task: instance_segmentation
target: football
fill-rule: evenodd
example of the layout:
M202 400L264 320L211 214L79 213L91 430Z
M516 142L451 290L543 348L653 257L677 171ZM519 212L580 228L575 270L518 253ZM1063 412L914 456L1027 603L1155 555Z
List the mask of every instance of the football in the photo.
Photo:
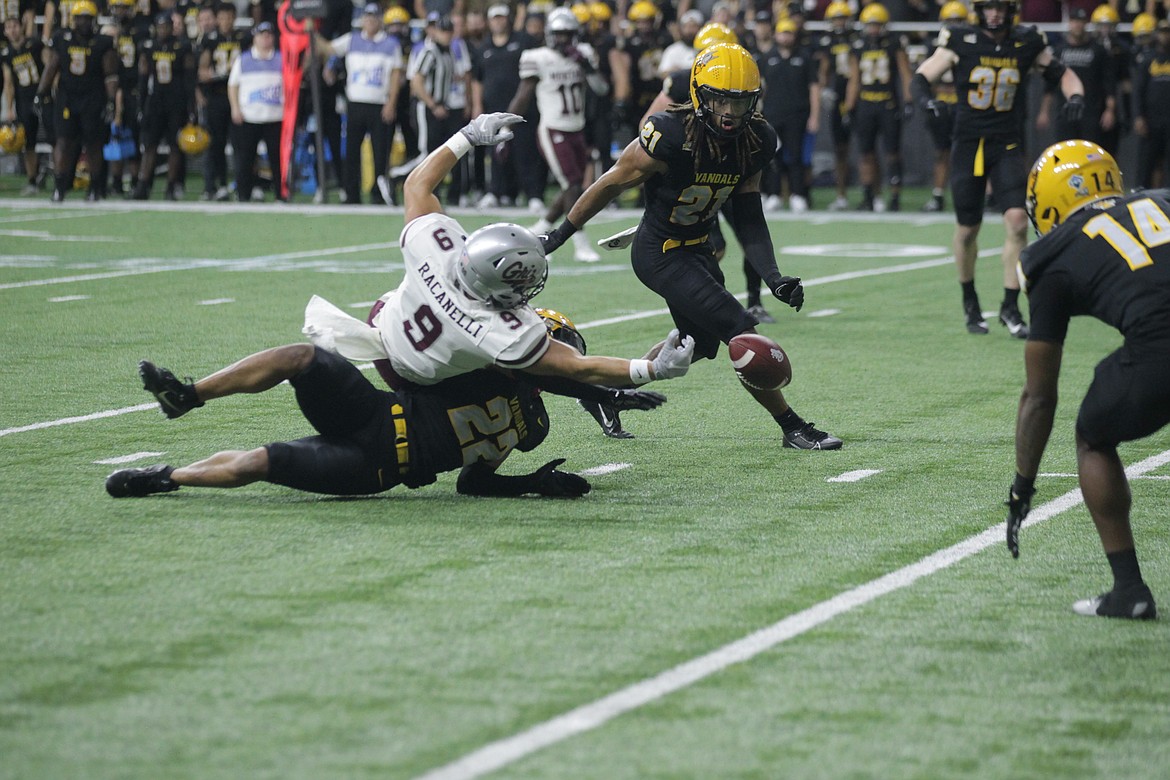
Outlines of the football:
M783 388L790 383L792 376L791 364L785 352L775 341L758 334L742 334L732 339L727 346L732 365L742 383L754 389L767 391Z

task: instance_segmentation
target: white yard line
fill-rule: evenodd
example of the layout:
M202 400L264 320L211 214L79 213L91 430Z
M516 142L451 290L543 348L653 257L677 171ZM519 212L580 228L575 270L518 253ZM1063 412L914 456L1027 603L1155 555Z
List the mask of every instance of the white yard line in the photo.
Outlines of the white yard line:
M149 458L154 458L161 457L166 452L158 452L144 451L126 455L97 460L92 463L103 465L119 465Z
M452 762L421 775L418 780L471 780L504 768L542 749L601 726L623 714L656 701L736 664L741 663L824 624L836 617L914 584L918 580L943 570L987 548L1005 544L1004 525L996 524L985 531L902 568L824 601L708 653L532 727L516 735L490 743ZM1032 526L1082 504L1080 489L1069 492L1032 510L1024 526ZM1125 471L1131 478L1140 476L1170 462L1170 449L1131 466Z
M862 469L843 473L835 477L827 478L825 482L834 483L850 483L857 482L868 477L881 473L881 470L869 469Z
M584 476L598 476L617 472L632 467L631 463L608 463L582 470L578 473Z
M64 418L5 429L0 429L0 437L12 434L84 422L111 417L152 409L159 410L158 403L153 402L122 408L103 411L85 415Z

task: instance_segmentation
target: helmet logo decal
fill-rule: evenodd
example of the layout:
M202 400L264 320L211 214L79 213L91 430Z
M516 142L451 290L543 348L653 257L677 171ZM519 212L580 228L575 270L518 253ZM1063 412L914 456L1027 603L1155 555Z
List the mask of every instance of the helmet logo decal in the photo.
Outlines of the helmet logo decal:
M1075 174L1069 178L1069 184L1074 190L1078 197L1086 197L1090 194L1088 190L1085 186L1085 178L1080 174Z

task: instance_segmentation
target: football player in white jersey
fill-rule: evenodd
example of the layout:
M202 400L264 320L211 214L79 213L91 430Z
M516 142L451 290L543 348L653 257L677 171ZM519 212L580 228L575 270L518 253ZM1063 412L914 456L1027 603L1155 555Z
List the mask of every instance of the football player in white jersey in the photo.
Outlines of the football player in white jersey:
M545 215L532 229L538 233L547 233L555 222L574 204L583 190L585 174L591 158L585 137L585 86L600 96L608 93L608 84L598 71L598 57L590 45L577 42L579 24L573 12L566 8L558 8L549 13L546 28L546 46L522 52L519 64L520 86L508 109L511 113L524 114L534 93L540 116L537 135L541 151L562 191L549 207ZM600 258L586 235L574 235L575 260L583 262L597 262Z
M680 339L677 329L668 336L667 345L653 360L630 360L600 356L585 356L571 347L549 337L545 324L528 303L544 286L549 267L539 239L528 229L509 223L492 224L468 235L454 218L444 215L434 191L472 146L498 144L512 138L510 126L524 119L511 113L481 114L429 156L405 179L404 192L406 225L400 237L406 274L398 288L381 297L372 312L367 325L315 295L306 309L305 332L314 344L354 360L374 360L384 378L396 390L402 381L426 386L481 368L521 369L530 374L619 387L680 376L689 369L694 339Z

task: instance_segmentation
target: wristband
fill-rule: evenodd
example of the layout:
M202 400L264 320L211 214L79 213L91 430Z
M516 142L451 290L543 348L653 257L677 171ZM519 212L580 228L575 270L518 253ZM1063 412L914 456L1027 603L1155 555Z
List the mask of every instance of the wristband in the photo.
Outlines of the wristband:
M457 160L465 156L473 147L471 141L461 132L456 132L443 146L450 150L455 156Z
M629 372L632 382L636 385L641 385L652 381L651 370L651 361L643 359L629 360Z

